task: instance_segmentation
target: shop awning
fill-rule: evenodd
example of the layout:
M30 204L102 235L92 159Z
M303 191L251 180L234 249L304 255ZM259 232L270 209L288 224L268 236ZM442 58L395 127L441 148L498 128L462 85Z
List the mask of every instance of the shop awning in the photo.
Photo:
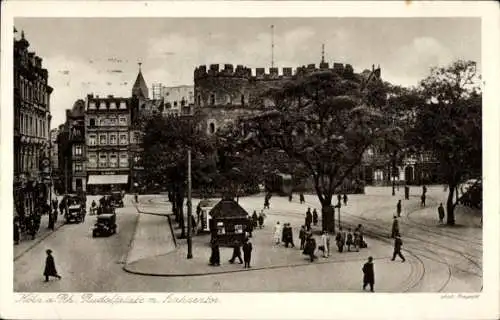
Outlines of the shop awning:
M90 175L88 181L87 185L100 185L119 184L127 184L128 182L128 175Z

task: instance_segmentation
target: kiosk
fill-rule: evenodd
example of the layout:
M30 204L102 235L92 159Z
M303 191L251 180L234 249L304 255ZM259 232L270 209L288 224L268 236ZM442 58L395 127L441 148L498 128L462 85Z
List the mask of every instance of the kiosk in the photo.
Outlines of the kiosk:
M230 246L237 240L243 242L251 228L251 221L247 212L234 200L226 198L222 200L213 207L209 214L211 216L210 225L211 239L217 241L219 245Z

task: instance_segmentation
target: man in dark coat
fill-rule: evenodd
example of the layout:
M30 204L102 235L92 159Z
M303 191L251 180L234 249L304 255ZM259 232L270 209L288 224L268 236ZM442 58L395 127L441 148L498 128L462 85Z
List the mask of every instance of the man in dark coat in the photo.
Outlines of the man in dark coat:
M426 196L427 195L423 194L421 196L421 206L424 207L425 207L426 203L425 205L426 200Z
M44 274L45 278L45 282L49 282L49 276L52 276L61 279L61 277L57 272L55 264L54 258L51 253L52 253L52 250L48 249L47 251L46 249L47 256L45 264Z
M346 206L348 201L348 198L346 194L344 194L343 197L344 206Z
M256 229L258 225L258 216L255 210L254 209L252 216L252 220L253 228Z
M285 247L288 247L288 244L291 244L292 249L293 248L295 247L293 241L293 232L292 228L289 223L286 223L283 230L284 230L283 238L285 243Z
M391 234L391 238L395 238L399 233L399 223L396 216L394 216L393 219Z
M398 200L397 207L397 216L400 217L401 215L402 207L401 200Z
M245 239L245 243L243 245L244 263L245 261L244 268L250 268L251 256L251 255L253 248L252 243L248 240L250 239Z
M291 192L289 195L289 202L292 202L293 198L293 194Z
M303 193L300 193L300 202L301 204L305 203L305 198Z
M214 238L211 242L211 254L209 262L210 262L210 265L215 266L220 266L220 255L219 246L216 240Z
M444 216L445 218L445 211L442 203L440 203L440 207L439 205L438 209L439 223L443 224Z
M236 240L233 245L233 253L231 258L229 261L231 264L235 262L235 261L237 257L239 259L239 263L242 264L243 262L241 255L241 251L240 242L237 240Z
M397 255L402 259L402 262L405 262L405 259L401 252L402 242L400 235L398 234L396 237L394 245L394 249L393 256L391 260L394 261Z
M300 245L300 250L304 250L304 247L306 239L306 230L304 225L302 225L299 233Z
M312 215L312 219L314 227L315 226L318 224L318 215L316 209L314 209Z
M313 217L311 213L310 209L309 207L306 213L305 223L307 231L310 231L311 227L312 219Z
M368 257L368 262L365 263L362 269L363 273L363 290L365 290L367 285L371 286L370 287L370 291L374 293L374 270L373 259L370 255L370 257Z
M20 238L19 224L19 220L16 216L16 218L14 218L13 229L14 227L13 231L14 241L15 245L19 244Z

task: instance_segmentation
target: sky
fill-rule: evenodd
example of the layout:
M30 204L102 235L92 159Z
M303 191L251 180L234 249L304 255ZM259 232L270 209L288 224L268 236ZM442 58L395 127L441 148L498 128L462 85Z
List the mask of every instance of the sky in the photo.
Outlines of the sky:
M142 71L150 92L152 83L161 83L166 86L193 85L193 71L198 65L218 63L241 64L251 68L271 67L271 25L274 25L274 65L279 68L300 66L321 61L321 46L325 45L325 60L331 64L335 62L352 64L356 73L371 68L372 64L380 65L383 79L392 83L408 86L417 85L419 81L428 75L431 67L446 65L458 59L475 60L481 69L481 21L477 18L334 18L15 18L14 23L19 34L23 30L32 50L43 59L43 66L49 70L49 83L54 89L51 98L52 128L56 127L65 121L65 109L71 108L76 100L83 99L88 93L129 97L138 72L138 62L142 62Z

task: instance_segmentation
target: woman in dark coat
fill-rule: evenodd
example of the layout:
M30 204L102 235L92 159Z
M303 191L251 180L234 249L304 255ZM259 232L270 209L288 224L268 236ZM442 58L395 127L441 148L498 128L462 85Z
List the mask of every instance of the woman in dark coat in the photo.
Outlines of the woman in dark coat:
M45 282L49 282L49 276L52 276L61 279L61 277L57 272L55 264L54 258L51 253L52 253L52 250L48 249L47 251L46 249L47 256L45 264L44 274L45 278Z

